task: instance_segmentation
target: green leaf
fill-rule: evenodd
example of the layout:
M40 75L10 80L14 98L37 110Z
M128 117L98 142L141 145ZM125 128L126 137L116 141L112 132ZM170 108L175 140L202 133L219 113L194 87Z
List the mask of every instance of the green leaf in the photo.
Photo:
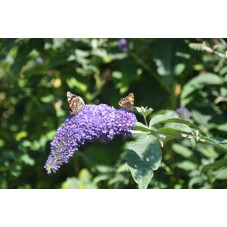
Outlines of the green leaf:
M161 135L165 135L164 142L167 142L169 140L181 137L184 137L181 135L191 135L191 134L187 132L186 134L184 131L183 131L175 129L165 127L163 128L158 129L158 133Z
M21 157L21 159L24 163L28 165L33 166L35 163L34 159L33 159L27 154L23 154Z
M199 176L191 178L188 184L189 189L193 189L195 187L196 189L196 185L201 184L204 182L202 181L206 181L208 180L204 180L201 176Z
M123 76L121 71L114 71L112 72L112 76L114 79L121 80L122 79L122 75Z
M176 164L176 168L177 167L184 170L188 171L196 169L197 167L195 163L191 161L186 160L184 161L183 161L179 163Z
M202 89L204 86L209 85L215 85L222 84L223 82L222 78L214 74L210 73L205 73L203 74L198 76L190 80L183 88L181 94L181 106L186 106L191 100L190 96L195 90Z
M216 161L211 164L210 164L203 166L202 171L201 169L201 173L207 171L211 169L220 168L218 167L226 166L227 164L227 159L224 159Z
M201 135L201 136L197 134L198 135L193 135L194 132L195 134L195 130L193 129L191 129L192 133L189 131L188 131L187 127L182 127L182 130L172 128L164 127L159 129L158 128L157 132L166 136L165 141L165 142L171 139L178 138L179 136L184 137L190 136L194 136L194 137L197 142L201 142L209 144L219 148L223 150L227 151L227 139L225 139L214 137L209 138L205 136ZM198 126L197 128L199 129ZM184 124L183 126L185 126Z
M220 146L224 149L227 150L227 139L220 138L216 137L211 137L210 140L211 140Z
M218 130L222 131L227 132L227 123L224 123L216 126Z
M162 155L160 148L154 141L154 140L152 136L147 136L130 143L129 144L127 148L127 163L131 172L132 176L135 181L139 186L140 189L146 189L153 176L153 172L158 169L161 161Z
M122 173L119 173L115 175L116 176L111 177L109 181L108 180L108 184L109 186L114 184L116 183L120 183L120 182L126 185L130 182L129 181L128 175L126 175Z
M125 172L123 171L128 171L128 167L127 163L124 163L118 167L116 171L116 173Z
M200 125L206 126L207 128L208 122L212 117L209 115L205 115L200 113L199 111L194 110L192 111L191 112L193 118L196 122L197 123Z
M74 77L72 77L68 79L67 78L66 82L71 89L75 89L76 88L81 92L86 92L88 89L88 87L85 80L84 81L80 81Z
M225 139L214 137L209 138L204 136L201 136L200 139L201 142L204 142L205 141L212 145L213 145L223 150L227 151L227 139Z
M135 127L134 129L137 130L145 131L149 131L149 128L145 125L139 122L136 122Z
M75 177L71 177L67 178L65 182L62 183L62 187L60 188L65 189L77 189L81 188L79 186L79 180Z
M190 122L177 117L170 116L166 115L158 115L154 117L150 120L149 127L150 129L153 126L159 125L159 124L172 122L177 123L183 124L187 125L191 127L199 130L199 132L205 135L206 135L206 133L196 125Z
M95 183L93 184L96 184L102 181L108 180L109 176L109 174L102 174L98 175L98 176L94 178L93 182Z
M138 112L139 113L143 116L146 117L152 113L153 111L153 109L152 108L146 109L149 107L145 107L141 106L143 107L135 107L135 108Z
M162 134L163 132L163 134L168 135L168 134L173 136L175 139L175 137L179 137L179 135L183 137L184 137L184 133L186 135L192 135L191 132L187 131L183 129L183 130L176 129L167 127L163 127L163 128L158 129L158 133Z
M182 133L186 133L190 134L192 133L192 129L187 125L179 123L175 123L171 122L170 123L166 123L165 126L165 128L173 129Z
M23 138L27 137L27 132L26 131L23 131L19 132L16 136L16 140L19 141Z
M82 169L79 174L78 178L74 177L70 177L66 179L66 181L62 183L62 189L96 189L97 187L95 183L91 180L93 178L87 169Z
M153 132L154 134L155 131L151 129L150 129L145 125L139 122L137 122L134 129L137 130L145 132Z
M177 75L181 75L183 72L185 68L185 64L181 63L179 63L175 65L174 70L174 74Z
M227 179L227 168L223 168L217 171L216 170L214 174L216 178L216 179L225 180Z
M194 50L201 51L205 50L205 49L207 46L205 42L201 42L203 43L189 43L189 47Z
M144 111L144 116L146 117L152 113L153 111L153 109L151 108L148 109Z
M213 160L219 157L219 153L220 152L216 151L215 147L205 143L198 143L196 146L196 150L203 156L206 158L208 158L208 160ZM206 164L208 163L203 163Z
M173 150L177 153L185 158L190 158L188 157L192 156L193 152L188 148L180 144L174 143L172 146Z

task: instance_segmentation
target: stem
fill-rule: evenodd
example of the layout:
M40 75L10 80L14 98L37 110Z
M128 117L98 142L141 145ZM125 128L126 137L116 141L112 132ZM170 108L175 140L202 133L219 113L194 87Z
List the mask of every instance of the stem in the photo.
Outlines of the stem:
M193 139L195 138L191 135L187 134L172 133L162 132L162 134L167 135L174 135L179 136L185 138ZM210 141L205 140L203 139L199 139L198 142L200 142L208 144L218 148L223 149L223 147L221 147L218 145Z
M173 141L171 141L170 152L170 168L172 171L172 173L170 179L169 187L170 189L173 188L174 184L175 176L175 167L174 169L175 165L174 166L175 162L175 153L173 149L172 150L172 145Z
M147 121L145 116L143 115L145 122L146 126L148 127Z
M131 130L129 131L133 134L149 134L147 133L142 131L136 130Z
M192 135L183 133L173 133L165 132L161 132L162 135L173 135L181 137L190 139L194 139L194 137ZM218 145L210 141L205 140L200 138L198 141L199 142L205 143L221 149L224 149L224 147ZM136 130L130 130L133 135L133 133L138 134L149 134L147 133L142 131ZM153 133L151 131L150 134L151 134L156 137L158 136Z
M78 175L80 170L79 167L78 158L76 156L75 154L73 157L73 164L76 178Z
M226 55L217 51L216 51L211 48L207 46L206 47L205 45L204 50L210 53L214 53L215 54L221 58L227 59Z

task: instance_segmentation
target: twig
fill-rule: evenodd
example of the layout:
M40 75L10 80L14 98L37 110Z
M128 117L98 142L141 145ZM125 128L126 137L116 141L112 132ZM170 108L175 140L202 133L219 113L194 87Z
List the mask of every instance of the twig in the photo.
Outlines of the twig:
M178 133L162 132L161 133L161 134L166 135L173 135L185 138L191 139L195 139L194 136L190 135L191 134ZM223 147L216 144L210 141L209 141L202 139L198 139L198 142L200 142L208 144L221 149L225 149ZM149 134L147 133L142 131L136 130L130 130L133 135L133 133L138 134ZM151 132L149 133L153 135L156 137L158 136L156 135Z

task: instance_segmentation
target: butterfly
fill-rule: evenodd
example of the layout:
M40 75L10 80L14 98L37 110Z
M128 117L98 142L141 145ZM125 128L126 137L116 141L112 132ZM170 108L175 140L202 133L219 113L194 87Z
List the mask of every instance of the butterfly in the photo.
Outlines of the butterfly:
M75 115L79 113L83 108L85 105L84 101L83 100L80 96L77 96L68 91L67 94L67 99L70 107L72 111L70 113L71 115Z
M128 111L133 111L134 101L134 95L133 93L129 93L129 95L127 97L123 98L121 98L121 99L118 103L122 108Z

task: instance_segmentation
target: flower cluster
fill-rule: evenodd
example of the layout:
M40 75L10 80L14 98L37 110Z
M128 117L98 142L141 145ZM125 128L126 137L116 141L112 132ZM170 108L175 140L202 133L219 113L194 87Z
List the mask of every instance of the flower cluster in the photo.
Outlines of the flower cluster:
M186 120L190 120L191 112L185 107L181 107L177 109L176 110L177 114L183 119Z
M129 44L127 40L125 39L120 39L118 42L118 48L119 48L121 52L127 52L129 49Z
M98 105L85 105L83 109L76 115L70 115L57 131L56 136L51 143L51 152L48 158L44 167L48 173L55 172L58 170L63 163L67 163L69 158L71 157L78 148L86 142L91 142L95 140L99 140L101 142L110 142L116 135L131 136L130 130L134 128L137 120L134 114L123 109L116 110L116 109L105 104Z

